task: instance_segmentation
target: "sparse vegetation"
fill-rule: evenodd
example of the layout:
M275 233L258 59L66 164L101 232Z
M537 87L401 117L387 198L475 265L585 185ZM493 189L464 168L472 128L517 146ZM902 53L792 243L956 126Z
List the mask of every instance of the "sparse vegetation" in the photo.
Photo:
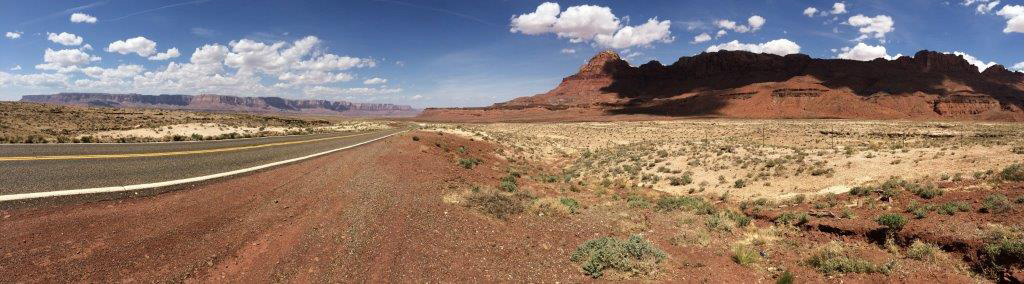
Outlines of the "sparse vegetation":
M574 262L581 263L581 268L586 275L595 278L603 276L608 269L630 276L650 276L658 270L658 264L666 258L667 254L642 237L635 235L626 240L622 240L610 237L606 237L590 240L577 248L570 258Z
M1009 200L1005 195L999 194L988 195L983 201L981 211L987 213L1002 213L1006 212L1010 210L1011 204Z
M887 266L880 266L852 255L839 243L833 242L820 249L816 252L806 261L808 265L814 268L823 274L830 275L845 273L874 273L879 272L888 273L889 270Z

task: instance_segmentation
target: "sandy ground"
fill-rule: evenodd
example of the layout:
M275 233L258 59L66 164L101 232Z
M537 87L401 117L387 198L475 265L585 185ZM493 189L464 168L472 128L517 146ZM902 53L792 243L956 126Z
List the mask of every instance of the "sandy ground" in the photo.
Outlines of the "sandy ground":
M368 131L385 129L389 128L386 122L366 121L347 121L343 122L335 122L331 125L308 127L269 126L257 127L216 123L195 123L179 124L150 128L141 128L121 130L104 131L80 135L80 136L92 136L104 139L113 139L129 137L159 139L164 137L177 135L189 137L195 135L206 137L217 137L221 135L234 133L242 135L247 134L253 135L260 133L267 135L284 135L289 133L306 132L353 131Z
M558 123L432 124L439 131L486 139L524 149L523 158L560 164L593 178L593 182L610 182L627 186L653 189L678 194L700 192L747 197L774 197L800 193L827 192L840 193L852 187L880 182L894 176L910 180L958 176L969 179L978 172L999 169L1024 159L1024 155L1012 153L1012 148L1024 146L1024 126L1010 123L937 123L886 121L804 120L680 120L676 121ZM669 179L690 176L690 184L674 185ZM741 188L737 186L738 179L745 183Z

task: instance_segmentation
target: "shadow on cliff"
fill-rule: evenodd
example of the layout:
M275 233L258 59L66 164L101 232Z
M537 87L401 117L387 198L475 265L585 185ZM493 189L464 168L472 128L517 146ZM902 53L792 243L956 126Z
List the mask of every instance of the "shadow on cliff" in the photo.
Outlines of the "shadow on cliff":
M726 105L727 98L713 95L714 91L728 90L761 82L783 82L798 76L810 76L820 80L820 85L829 89L848 89L856 95L866 97L881 93L894 94L909 94L920 92L948 97L960 95L965 91L944 87L947 80L957 82L968 87L978 94L984 94L999 101L1003 106L1012 105L1024 108L1024 93L1010 86L1022 82L1024 75L1008 71L1000 66L982 73L959 56L928 51L920 51L913 57L904 57L894 60L877 59L872 61L862 61L835 59L813 59L806 55L798 54L783 56L736 51L723 51L682 58L667 67L654 60L635 68L621 60L604 66L605 72L612 75L612 83L600 90L616 93L623 98L631 99L629 104L611 109L609 113L622 114L645 114L675 116L698 116L713 115ZM651 99L672 97L684 93L698 93L693 98L658 101L652 103Z

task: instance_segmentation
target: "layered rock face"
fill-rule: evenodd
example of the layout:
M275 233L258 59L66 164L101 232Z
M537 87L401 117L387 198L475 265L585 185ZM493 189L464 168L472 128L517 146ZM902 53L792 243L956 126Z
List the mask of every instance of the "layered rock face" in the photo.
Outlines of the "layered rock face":
M250 97L228 96L206 94L194 96L186 95L150 95L128 94L84 93L61 93L50 95L25 95L20 101L58 104L119 107L162 108L192 110L227 111L271 113L290 113L365 116L414 116L419 112L408 105L360 103L341 101L313 100L292 100L276 97Z
M475 112L474 116L487 116L487 111L538 108L557 110L578 108L601 109L605 115L626 114L767 118L834 118L1007 120L1024 121L1024 73L1010 71L1001 66L993 66L981 72L960 56L930 51L921 51L912 56L889 60L860 61L836 59L815 59L803 54L781 56L740 51L722 51L681 58L671 65L665 66L655 60L634 68L612 51L605 51L596 55L575 74L563 79L562 83L550 92L516 99L484 108L464 109L460 112ZM421 117L439 117L464 115L450 109L427 109Z

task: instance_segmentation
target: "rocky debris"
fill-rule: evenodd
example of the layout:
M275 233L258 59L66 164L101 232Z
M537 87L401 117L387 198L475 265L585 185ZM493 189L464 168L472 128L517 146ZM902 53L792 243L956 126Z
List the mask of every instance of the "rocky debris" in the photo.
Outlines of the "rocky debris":
M381 104L375 103L356 103L344 101L312 100L293 100L277 97L249 97L203 94L194 96L188 95L170 95L166 94L156 95L125 94L89 93L61 93L50 95L25 95L20 101L68 105L80 105L110 107L164 108L190 110L212 110L221 111L301 113L314 114L335 114L357 116L411 116L415 115L419 112L408 105Z

